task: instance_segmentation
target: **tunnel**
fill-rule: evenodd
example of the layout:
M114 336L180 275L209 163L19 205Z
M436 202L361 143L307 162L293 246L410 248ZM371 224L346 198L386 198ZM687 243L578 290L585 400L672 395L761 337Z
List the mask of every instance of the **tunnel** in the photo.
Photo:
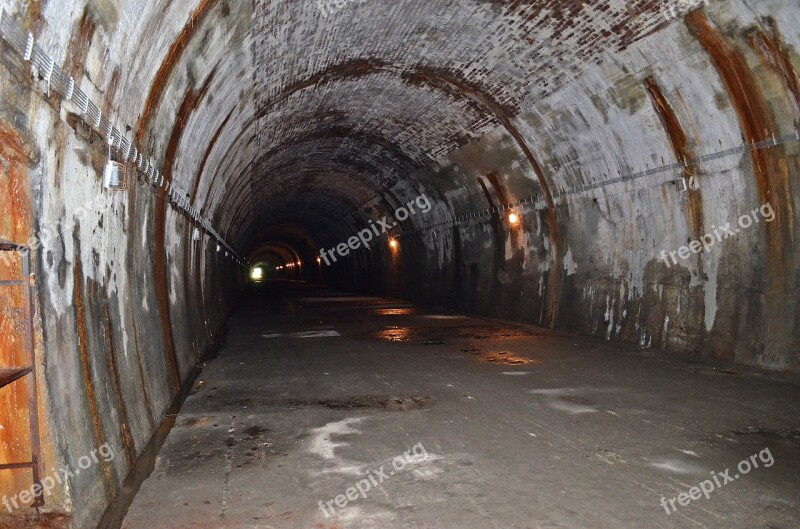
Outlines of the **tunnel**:
M0 0L0 528L123 529L635 529L642 528L797 529L800 522L800 8L793 0Z

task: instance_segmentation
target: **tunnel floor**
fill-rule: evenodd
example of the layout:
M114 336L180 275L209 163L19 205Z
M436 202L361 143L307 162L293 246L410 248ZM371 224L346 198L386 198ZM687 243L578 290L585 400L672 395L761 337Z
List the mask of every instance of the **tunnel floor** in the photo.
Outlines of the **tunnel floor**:
M279 283L254 288L230 322L230 331L220 354L204 368L157 459L155 471L143 485L122 526L127 529L162 528L334 529L357 528L680 528L800 528L797 491L800 484L800 389L797 380L749 370L691 363L583 337L443 313L387 299L355 296L301 283ZM707 493L689 492L704 483Z

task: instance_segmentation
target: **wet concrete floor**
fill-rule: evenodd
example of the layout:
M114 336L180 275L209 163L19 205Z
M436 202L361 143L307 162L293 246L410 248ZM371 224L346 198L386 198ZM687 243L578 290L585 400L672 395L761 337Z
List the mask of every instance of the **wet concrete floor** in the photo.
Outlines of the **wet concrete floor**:
M589 338L437 312L391 300L349 295L313 286L283 283L254 288L230 322L230 331L219 357L205 366L156 461L155 470L138 493L122 526L127 529L347 529L351 528L478 529L606 529L641 528L797 529L800 525L800 388L795 379L749 370L690 363Z

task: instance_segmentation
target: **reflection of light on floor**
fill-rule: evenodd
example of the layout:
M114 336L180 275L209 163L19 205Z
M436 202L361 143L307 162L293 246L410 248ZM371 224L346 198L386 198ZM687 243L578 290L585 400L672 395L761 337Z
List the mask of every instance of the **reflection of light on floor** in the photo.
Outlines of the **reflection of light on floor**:
M383 309L378 309L376 312L378 315L389 316L410 315L415 313L415 308L385 308Z
M482 361L504 365L525 365L535 363L534 360L517 355L509 351L494 351L490 352L475 353L477 358Z
M403 342L410 341L413 335L413 329L406 327L398 327L392 326L375 334L375 339L392 342Z

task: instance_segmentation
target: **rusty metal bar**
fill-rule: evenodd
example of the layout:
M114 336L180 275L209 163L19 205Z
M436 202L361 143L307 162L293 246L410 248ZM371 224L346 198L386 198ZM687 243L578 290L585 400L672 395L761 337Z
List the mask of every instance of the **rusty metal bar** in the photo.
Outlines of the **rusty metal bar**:
M32 366L23 366L25 367L7 368L0 368L0 388L4 387L30 373L32 369Z
M23 280L3 280L1 281L0 282L0 286L20 286L25 284L29 281Z
M0 464L0 470L11 470L31 468L36 464L32 462L23 462L25 463L20 463Z
M25 322L26 343L31 367L32 367L31 386L29 393L29 410L32 471L34 485L40 485L34 489L41 490L39 455L40 451L40 446L38 416L38 389L36 371L35 342L33 328L33 319L35 312L34 298L32 290L35 276L31 269L31 262L30 251L22 253L23 261L23 276L29 279L23 287L24 302L28 313ZM42 490L35 498L33 506L38 508L45 504L44 494Z

